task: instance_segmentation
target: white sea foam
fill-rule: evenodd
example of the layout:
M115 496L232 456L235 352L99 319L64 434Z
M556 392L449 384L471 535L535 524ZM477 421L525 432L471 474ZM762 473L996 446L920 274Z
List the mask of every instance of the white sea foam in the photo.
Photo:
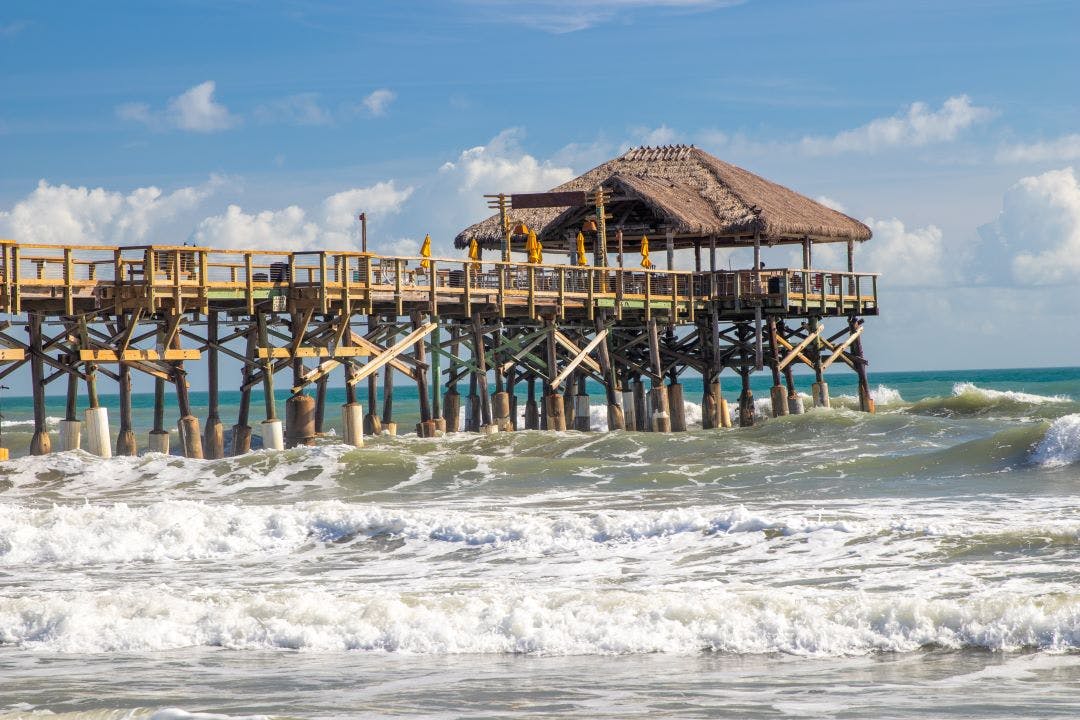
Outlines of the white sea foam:
M33 427L34 423L34 419L27 419L13 420L5 419L0 422L0 428L12 428ZM46 427L51 428L56 427L63 418L51 416L46 416Z
M442 593L401 593L356 585L331 591L304 586L273 590L197 590L161 584L117 588L109 591L27 592L15 597L0 597L0 642L56 652L133 652L205 646L239 649L290 649L328 652L373 651L432 654L471 653L527 653L544 655L720 652L746 654L774 653L819 656L911 651L928 646L1014 650L1027 647L1060 652L1080 648L1080 595L1034 598L1004 593L964 599L938 599L892 594L833 593L818 589L731 588L715 584L632 591L616 589L482 587Z
M1016 391L1002 391L979 387L970 382L954 383L953 396L958 397L972 397L994 401L1002 400L1037 405L1051 403L1061 403L1070 401L1069 397L1059 395L1049 396Z
M707 535L769 531L787 535L825 530L848 531L847 523L814 521L797 514L771 518L737 507L733 508L608 511L592 513L465 512L454 510L407 510L371 505L353 505L335 501L300 503L290 506L250 506L189 501L165 501L140 507L125 504L58 506L40 510L0 504L0 567L52 564L66 566L137 562L170 562L292 552L313 542L327 543L357 537L393 536L411 541L511 548L531 555L579 549L600 544L630 543L682 534Z
M1055 419L1032 453L1032 458L1036 463L1049 467L1068 465L1080 462L1080 414L1071 414Z
M871 396L876 405L882 406L903 403L904 399L898 390L880 384L875 388L871 389Z

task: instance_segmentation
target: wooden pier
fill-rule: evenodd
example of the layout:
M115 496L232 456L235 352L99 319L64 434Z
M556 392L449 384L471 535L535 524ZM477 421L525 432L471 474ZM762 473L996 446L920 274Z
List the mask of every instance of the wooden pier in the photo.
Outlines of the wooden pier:
M755 423L750 373L769 370L773 379L773 415L800 409L791 366L801 362L814 370L813 403L829 404L824 372L840 361L858 373L861 408L873 411L862 346L864 317L878 314L878 276L853 270L854 245L870 236L770 232L760 208L743 230L723 235L710 228L687 229L628 189L632 183L617 174L598 181L584 176L589 192L561 189L545 194L493 196L498 234L486 238L478 225L457 238L471 258L389 257L365 252L321 250L303 252L241 251L182 246L59 246L0 241L0 311L10 319L0 334L0 380L29 362L35 405L32 453L48 453L53 445L45 421L45 386L62 378L67 384L67 412L59 430L61 450L82 446L100 455L137 453L131 418L131 373L143 373L155 379L155 416L147 447L168 452L167 411L175 407L181 448L185 456L215 458L248 451L253 433L251 390L262 387L264 400L258 433L270 449L313 442L324 426L328 385L341 382L347 393L341 414L345 441L362 445L362 435L394 430L393 381L415 382L420 398L420 436L458 430L491 433L518 429L517 394L525 396L524 429L589 430L587 380L602 386L610 429L668 432L686 430L681 377L688 372L704 377L703 427L731 425L719 388L725 369L739 378L739 425ZM218 401L222 355L241 363L241 400L228 448ZM761 247L778 243L802 245L803 267L763 268L758 260ZM811 260L815 242L846 242L848 262L845 270L814 269ZM536 240L537 225L548 249L567 253L573 264L515 261L512 255ZM119 384L119 434L114 440L97 392L102 376ZM207 372L210 408L204 423L191 412L188 375ZM727 247L754 248L754 265L744 270L718 270L717 251ZM667 269L644 269L640 261L645 232L654 233L667 253ZM272 392L283 376L290 393L281 419ZM675 270L674 251L693 250L694 270ZM575 236L578 225L592 251L586 264ZM81 419L75 415L80 388L85 388L88 408ZM480 259L484 248L501 247L502 260Z

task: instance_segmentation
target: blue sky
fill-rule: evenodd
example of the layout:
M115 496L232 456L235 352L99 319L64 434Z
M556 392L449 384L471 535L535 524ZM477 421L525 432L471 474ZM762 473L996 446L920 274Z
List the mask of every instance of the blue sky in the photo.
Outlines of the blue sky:
M453 233L484 215L483 192L548 188L638 143L686 142L836 206L872 225L876 237L858 252L858 265L884 271L884 316L871 326L867 348L881 370L1077 364L1080 340L1060 331L1080 305L1080 187L1074 167L1080 163L1080 4L1060 0L996 1L577 0L465 0L377 2L113 2L105 4L7 1L0 6L0 234L31 242L198 242L232 246L341 247L356 243L355 210L370 211L373 246L384 251L413 252L426 231L447 255ZM1033 343L1031 338L1052 333L1053 343ZM770 263L790 262L779 249Z

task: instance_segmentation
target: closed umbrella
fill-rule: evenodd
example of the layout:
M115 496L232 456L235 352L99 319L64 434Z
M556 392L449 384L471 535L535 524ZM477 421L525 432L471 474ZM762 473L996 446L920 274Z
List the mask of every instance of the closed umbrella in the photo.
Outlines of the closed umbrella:
M429 234L425 236L420 252L422 259L419 265L425 269L430 268L431 246L431 239Z
M580 231L577 235L577 266L584 266L588 265L585 250L585 240L583 235Z
M643 236L641 242L641 268L650 269L654 266L649 257L649 242L647 236Z

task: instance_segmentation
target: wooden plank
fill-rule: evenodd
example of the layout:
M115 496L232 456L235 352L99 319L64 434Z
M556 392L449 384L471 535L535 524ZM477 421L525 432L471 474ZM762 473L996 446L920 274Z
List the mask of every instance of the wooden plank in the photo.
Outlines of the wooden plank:
M354 385L383 366L394 361L397 356L417 342L420 341L438 327L438 323L427 323L411 332L399 342L384 351L378 356L363 365L348 382Z
M511 209L524 209L554 207L585 206L588 201L588 193L584 191L564 191L560 192L526 193L511 194Z
M79 350L81 362L115 362L148 361L173 361L196 360L201 359L201 351L197 349L181 349L171 348L165 349L163 353L155 349L128 349L119 354L115 350L101 349L83 349Z
M344 357L365 357L372 354L370 350L366 348L349 346L339 346L332 351L327 347L301 347L292 352L290 348L282 347L267 348L263 347L258 348L258 358L263 359L271 358L277 359Z
M21 361L26 359L26 355L24 350L20 348L4 348L0 350L0 361Z
M778 369L782 370L793 361L797 357L801 356L802 351L814 340L821 334L824 326L820 326L812 332L801 342L797 346L789 347L789 353L780 361ZM804 356L802 361L812 365ZM782 338L777 338L782 341Z
M560 331L555 329L554 335L558 343L571 352L575 354L579 353L580 349L577 345ZM583 357L579 362L583 362L589 369L598 374L602 374L602 370L597 362L591 358L587 357Z
M598 333L558 374L551 382L552 387L558 387L566 377L584 361L587 360L591 361L591 365L596 367L598 372L602 373L597 362L588 357L588 353L597 347L607 337L608 331L606 328Z
M835 360L840 358L845 350L861 335L864 328L861 327L853 333L840 345L834 348L831 355L822 363L822 371L828 368Z

